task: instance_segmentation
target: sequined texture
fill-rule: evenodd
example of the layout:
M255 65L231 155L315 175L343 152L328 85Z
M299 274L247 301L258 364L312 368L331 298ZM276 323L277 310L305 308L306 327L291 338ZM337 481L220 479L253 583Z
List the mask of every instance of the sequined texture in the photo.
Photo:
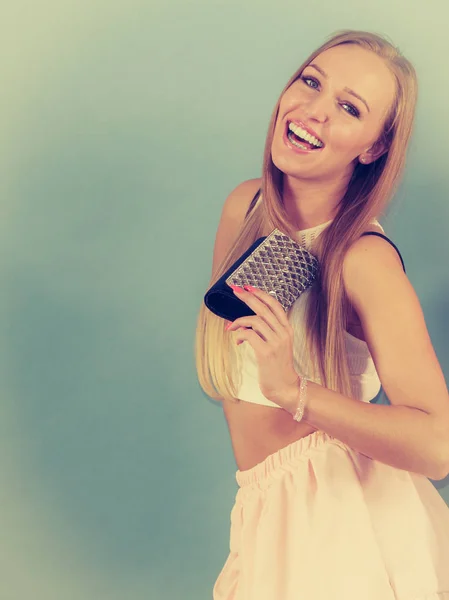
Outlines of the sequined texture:
M275 228L265 239L241 264L226 280L226 284L242 286L250 285L262 290L274 296L287 311L299 296L312 285L319 272L319 260L304 247L279 230Z

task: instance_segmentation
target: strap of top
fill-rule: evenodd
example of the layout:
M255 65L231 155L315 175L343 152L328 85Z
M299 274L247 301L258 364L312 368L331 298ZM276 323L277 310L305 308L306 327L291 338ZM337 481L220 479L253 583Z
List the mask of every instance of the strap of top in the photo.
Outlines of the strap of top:
M376 235L383 238L393 246L397 252L400 258L403 268L404 272L406 273L405 265L403 259L399 250L395 244L385 235L379 232L375 232L369 231L371 232L365 232L361 234L362 236L367 235ZM246 219L253 209L256 204L259 197L261 193L261 188L256 193L252 200L246 213L245 218Z
M375 232L369 231L371 232L365 232L361 234L362 236L367 235L376 235L380 237L381 237L387 241L394 247L398 254L400 258L403 268L403 269L406 274L406 271L403 259L400 252L395 244L387 237L383 234L379 232Z
M258 189L256 193L251 202L245 215L245 219L246 219L254 207L257 202L259 196L261 192L261 189Z

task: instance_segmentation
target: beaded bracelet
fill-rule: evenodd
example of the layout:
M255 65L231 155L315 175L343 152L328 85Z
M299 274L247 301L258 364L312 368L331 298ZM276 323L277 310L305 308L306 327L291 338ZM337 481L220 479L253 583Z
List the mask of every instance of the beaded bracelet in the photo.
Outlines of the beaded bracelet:
M295 413L293 416L293 419L298 422L302 420L304 413L306 399L307 379L301 376L300 378L299 395L299 403Z

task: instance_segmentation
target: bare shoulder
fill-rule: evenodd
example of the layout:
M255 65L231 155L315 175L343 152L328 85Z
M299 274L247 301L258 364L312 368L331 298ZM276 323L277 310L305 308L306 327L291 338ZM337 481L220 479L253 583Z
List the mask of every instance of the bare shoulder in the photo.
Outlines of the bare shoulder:
M362 235L356 241L351 244L344 257L344 266L352 265L361 261L373 260L378 264L383 263L384 266L390 266L394 264L402 271L402 265L397 251L388 241L381 237L373 235L368 236ZM386 235L382 229L374 224L371 224L364 232L377 232Z
M392 268L394 271L399 270L402 274L403 268L396 250L384 239L375 235L366 236L362 235L359 239L354 242L346 252L343 263L343 282L346 293L344 297L349 309L348 318L349 332L363 340L365 337L359 316L353 304L355 300L354 296L356 287L363 279L363 275L366 269L379 269ZM373 223L364 231L385 234L382 228L378 225Z
M246 180L240 184L233 190L231 192L224 201L220 223L224 216L226 221L230 219L240 225L242 224L247 210L251 201L258 190L261 186L261 178L256 178L254 179Z
M237 237L252 199L261 185L261 178L257 178L245 181L237 186L226 198L223 205L219 222L216 233L213 253L212 276L221 263Z
M379 236L369 235L371 236L362 236L353 243L346 252L343 262L343 282L348 297L351 303L356 300L360 293L365 292L368 285L378 285L384 288L388 279L391 286L393 280L396 282L409 283L397 251L388 241Z

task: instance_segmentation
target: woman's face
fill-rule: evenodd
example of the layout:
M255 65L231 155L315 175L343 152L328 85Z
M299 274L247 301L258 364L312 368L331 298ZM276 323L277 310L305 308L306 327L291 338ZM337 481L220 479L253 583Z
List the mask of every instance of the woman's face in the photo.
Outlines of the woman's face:
M346 174L350 176L360 155L366 158L365 164L375 160L379 154L373 156L368 151L380 135L385 118L393 101L395 92L395 79L384 62L372 52L353 44L345 44L326 50L314 59L303 71L301 75L289 88L281 98L272 144L272 161L286 175L301 179L329 179ZM304 136L304 128L310 130L323 146L310 150L310 143L301 142L295 135ZM291 132L289 126L292 121L295 132Z

